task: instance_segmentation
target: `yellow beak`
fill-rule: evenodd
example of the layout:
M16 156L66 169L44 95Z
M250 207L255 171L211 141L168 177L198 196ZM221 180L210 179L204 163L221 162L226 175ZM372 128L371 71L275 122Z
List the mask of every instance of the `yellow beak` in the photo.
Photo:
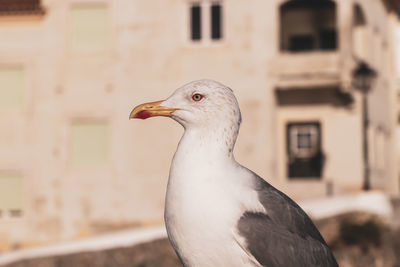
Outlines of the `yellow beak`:
M146 119L150 117L159 116L165 116L170 117L174 111L179 110L176 108L172 108L160 106L160 104L164 101L159 101L155 102L151 102L142 104L135 107L130 114L130 118Z

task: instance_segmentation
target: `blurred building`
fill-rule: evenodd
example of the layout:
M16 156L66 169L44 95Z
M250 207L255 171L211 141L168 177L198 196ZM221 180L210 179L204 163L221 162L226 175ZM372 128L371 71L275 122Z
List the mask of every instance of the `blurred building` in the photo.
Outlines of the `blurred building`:
M233 88L241 105L243 121L235 155L239 161L297 200L362 190L363 182L363 161L361 111L361 95L352 88L352 73L360 61L367 62L378 74L368 98L370 121L368 131L371 188L398 195L399 183L396 150L397 97L394 61L393 27L396 23L396 0L255 0L251 1L229 0L95 0L0 0L0 250L84 236L123 227L162 223L164 196L170 162L182 132L181 127L170 120L159 118L143 121L128 121L129 112L137 104L166 97L184 83L201 78L215 79Z
M397 149L398 161L397 165L400 166L400 8L398 11L398 20L396 25L394 29L395 42L396 68L397 88L397 94L398 110L397 114L398 114L397 135ZM399 170L399 178L400 176L400 168Z

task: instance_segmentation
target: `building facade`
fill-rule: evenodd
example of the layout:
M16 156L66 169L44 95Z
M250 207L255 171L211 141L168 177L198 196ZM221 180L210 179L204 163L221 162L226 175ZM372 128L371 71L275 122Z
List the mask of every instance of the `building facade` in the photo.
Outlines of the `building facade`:
M129 112L136 104L166 98L178 87L193 80L207 78L218 80L234 89L242 111L243 122L235 151L236 159L297 200L360 191L363 185L362 108L361 96L352 87L352 72L362 60L377 71L377 78L368 97L370 120L368 131L371 188L394 194L400 192L396 156L396 132L397 114L393 29L396 21L396 1L350 0L296 0L252 1L226 0L222 1L156 0L42 0L2 0L0 6L0 177L0 251L84 236L124 227L162 224L164 197L170 162L182 132L181 127L170 120L159 118L143 121L128 121Z
M397 165L400 166L400 10L398 13L398 19L396 25L394 29L395 43L395 50L396 68L397 88L397 94L398 110L397 114L398 114L397 135L397 141L398 139L397 146L397 157L398 161ZM400 176L400 169L399 171L399 178Z

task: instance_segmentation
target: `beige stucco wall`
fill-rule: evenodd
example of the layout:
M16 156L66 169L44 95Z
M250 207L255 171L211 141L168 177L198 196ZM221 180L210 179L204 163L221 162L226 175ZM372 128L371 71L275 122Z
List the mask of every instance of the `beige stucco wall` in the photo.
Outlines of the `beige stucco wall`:
M399 166L400 166L400 20L396 17L393 22L394 39L395 45L395 60L396 76L397 98L396 96L397 106L397 152L396 150L397 156L396 155L397 161L397 166ZM398 183L400 183L400 168L398 167Z
M188 41L188 3L184 0L127 1L98 1L107 5L109 26L109 44L101 51L75 51L71 42L71 7L90 2L79 0L58 1L47 0L42 2L47 11L43 18L0 18L0 64L16 64L24 66L26 83L23 109L16 112L0 112L0 169L17 171L24 176L23 217L0 219L0 249L78 237L120 227L162 223L164 197L170 162L183 129L171 120L159 118L143 121L128 121L128 115L136 104L165 98L178 87L189 81L202 78L211 78L226 84L234 90L241 106L243 121L235 151L236 159L296 199L325 196L327 182L332 181L338 194L359 189L362 177L360 102L356 93L354 106L350 109L323 106L278 108L275 99L275 89L280 86L341 84L344 90L349 90L349 73L354 64L351 55L350 35L351 3L347 0L338 0L339 50L335 52L292 55L279 53L279 5L284 1L223 1L224 39L218 42L211 42L207 39L198 45ZM284 140L284 123L289 120L301 120L311 118L321 120L324 150L328 154L324 177L319 181L288 181L285 175ZM359 1L372 24L379 32L374 51L388 50L374 55L367 61L375 68L384 70L385 76L379 83L379 88L371 96L371 106L374 110L373 125L382 123L390 134L393 126L389 119L392 106L389 101L393 88L390 82L392 71L386 68L392 57L391 45L386 27L388 23L386 14L378 1ZM104 148L107 154L104 163L82 168L75 165L72 158L73 125L81 121L101 122L108 140ZM386 153L390 154L393 135L388 134ZM393 170L395 164L388 160L384 169ZM389 171L384 177L386 186L392 178Z
M323 176L321 180L308 181L311 184L319 184L319 189L311 190L305 185L301 190L297 184L302 184L307 181L301 180L287 181L286 176L286 165L280 165L280 176L283 181L287 183L288 191L297 198L308 198L321 196L326 194L327 190L327 183L332 183L337 194L346 191L350 191L359 190L362 180L362 169L356 166L362 166L362 149L360 140L360 136L348 133L354 131L361 132L361 123L357 114L357 108L350 110L326 106L304 107L296 107L284 108L279 112L278 119L281 123L278 126L278 143L285 148L286 140L285 126L288 122L305 121L319 121L321 124L322 140L322 146L325 157ZM280 156L286 162L286 154Z

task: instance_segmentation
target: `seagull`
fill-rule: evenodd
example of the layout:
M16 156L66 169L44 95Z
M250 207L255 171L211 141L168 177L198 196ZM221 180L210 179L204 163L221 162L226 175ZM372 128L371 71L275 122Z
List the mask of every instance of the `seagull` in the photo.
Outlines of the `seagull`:
M180 87L164 101L151 102L136 106L130 114L130 118L145 119L156 116L163 116L172 118L183 126L184 132L174 156L171 164L165 202L164 218L169 240L184 266L215 267L256 266L281 267L338 266L334 256L318 230L309 217L294 201L253 172L240 164L234 159L233 150L238 134L241 121L241 114L237 100L232 90L219 82L204 79L192 82Z

